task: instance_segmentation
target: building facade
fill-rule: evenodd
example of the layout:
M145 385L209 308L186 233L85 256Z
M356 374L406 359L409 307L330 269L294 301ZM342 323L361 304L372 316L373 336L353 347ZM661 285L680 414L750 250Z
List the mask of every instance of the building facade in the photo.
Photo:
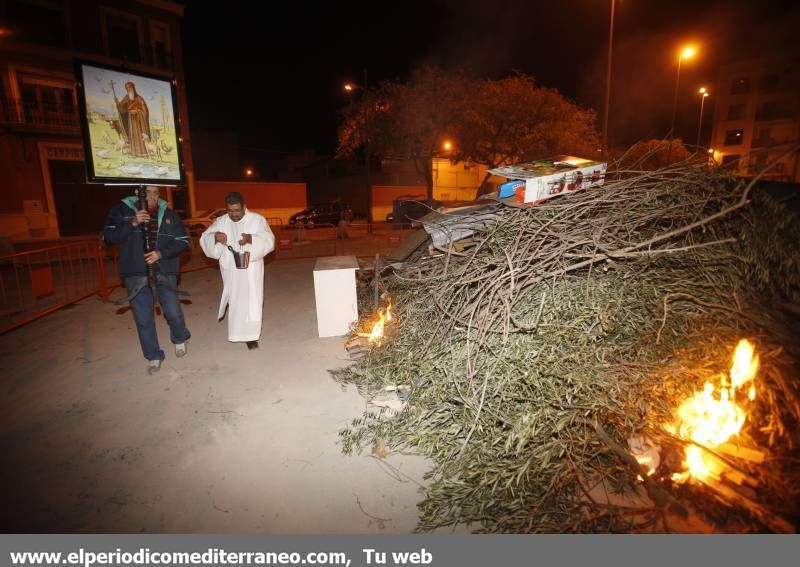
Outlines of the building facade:
M0 236L17 240L79 236L99 233L105 213L129 188L116 188L87 184L75 86L74 59L79 58L175 80L187 186L168 190L166 195L175 208L189 213L193 208L194 180L180 34L184 5L167 0L0 0L0 189Z
M800 140L800 54L786 57L766 57L742 61L721 67L716 87L717 96L710 149L715 162L728 166L740 176L751 177L757 174L787 151L789 145ZM797 152L783 158L765 173L763 177L777 181L800 182L800 158Z

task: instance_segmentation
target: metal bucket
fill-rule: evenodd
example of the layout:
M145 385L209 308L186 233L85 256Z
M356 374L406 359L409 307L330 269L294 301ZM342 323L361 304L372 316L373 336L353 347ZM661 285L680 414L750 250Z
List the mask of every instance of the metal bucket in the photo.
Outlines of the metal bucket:
M250 251L237 252L230 246L227 248L232 252L234 259L235 265L237 269L245 269L249 267Z

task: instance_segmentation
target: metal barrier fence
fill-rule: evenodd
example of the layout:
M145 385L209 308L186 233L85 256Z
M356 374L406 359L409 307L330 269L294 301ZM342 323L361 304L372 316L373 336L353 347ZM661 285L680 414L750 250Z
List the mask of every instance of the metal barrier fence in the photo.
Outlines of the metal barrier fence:
M78 301L96 294L101 301L108 301L113 288L122 285L118 272L119 248L106 246L99 240L86 240L39 249L0 256L0 333L5 333ZM409 234L409 230L398 230L396 225L379 226L354 222L342 230L332 225L320 225L312 229L302 229L279 226L271 227L276 236L274 260L302 259L341 255L368 257L387 253ZM199 244L199 233L191 236L192 246L181 257L181 273L216 267L218 262L206 258Z
M81 241L73 243L13 254L0 257L0 332L6 332L63 307L99 292L102 288L105 271L102 261L102 246L96 241Z

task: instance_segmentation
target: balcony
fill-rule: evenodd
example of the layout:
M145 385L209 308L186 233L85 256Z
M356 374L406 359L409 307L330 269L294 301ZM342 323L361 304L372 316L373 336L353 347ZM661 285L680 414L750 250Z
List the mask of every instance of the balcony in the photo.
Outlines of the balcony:
M763 174L764 179L765 178L776 180L783 180L785 177L788 181L786 164L784 162L780 162L773 165L770 170ZM768 162L767 160L762 160L760 161L754 161L749 164L747 168L747 175L757 175L766 169Z
M757 122L768 121L791 120L794 118L794 111L791 105L785 101L769 101L759 106L757 110L755 118Z
M774 147L786 145L790 144L792 141L792 139L788 137L783 136L778 138L770 137L760 137L752 139L751 148L761 148Z
M777 144L770 138L765 138L754 138L751 145L752 148L757 148L770 147Z
M4 116L3 120L5 124L40 130L56 131L74 134L79 133L80 127L78 115L75 110L67 111L54 105L45 104L34 101L28 101L21 99L7 99L3 101Z

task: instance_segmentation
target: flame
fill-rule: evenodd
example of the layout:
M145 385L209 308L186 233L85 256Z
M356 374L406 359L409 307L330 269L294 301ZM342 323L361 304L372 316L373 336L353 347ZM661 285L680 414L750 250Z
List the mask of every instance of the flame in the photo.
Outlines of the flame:
M358 336L367 338L369 343L380 346L384 336L385 324L393 319L391 308L393 308L390 301L385 310L384 309L378 310L378 319L373 324L369 333L358 333Z
M730 372L731 382L731 386L734 390L749 382L753 381L759 365L759 360L758 356L754 356L754 346L744 338L738 344L734 353L733 361Z
M710 382L706 382L703 391L697 392L680 406L676 413L678 426L667 428L682 437L705 447L714 448L726 442L740 432L746 420L747 415L745 409L736 401L737 391L743 386L754 381L759 365L759 358L754 353L754 346L743 338L738 344L735 350L729 376L722 375L719 387L719 395L716 395L717 388ZM672 479L678 482L685 482L690 476L701 480L719 475L713 460L706 458L703 449L696 445L688 445L685 449L684 465L687 470L683 473L676 473ZM751 383L747 396L749 400L755 399L756 392L755 385Z
M372 329L368 336L369 343L377 343L379 346L384 334L384 330L385 326L386 318L382 310L378 312L379 318L373 325Z

